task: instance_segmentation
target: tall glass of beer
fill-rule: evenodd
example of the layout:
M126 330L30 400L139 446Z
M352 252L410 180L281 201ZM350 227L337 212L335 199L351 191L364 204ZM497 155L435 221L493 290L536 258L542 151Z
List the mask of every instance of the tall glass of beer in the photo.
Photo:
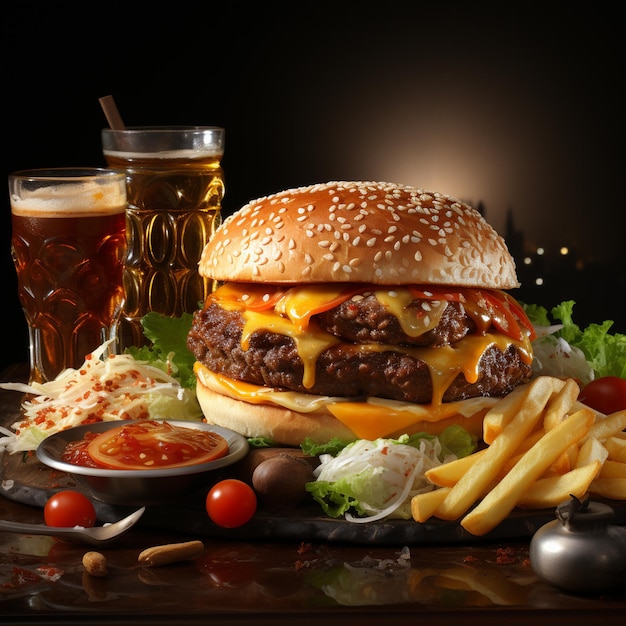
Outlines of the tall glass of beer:
M19 299L25 315L29 332L30 382L45 382L53 379L66 368L80 368L87 355L106 341L113 340L108 351L116 351L116 329L124 300L122 276L125 253L125 232L126 188L124 175L110 170L94 168L76 169L60 168L22 171L9 174L9 186L12 221L11 251L17 274Z
M195 311L214 287L213 283L198 274L198 264L203 248L221 222L221 206L225 188L221 162L224 152L224 129L217 127L150 127L152 128L103 129L102 134L103 153L109 168L125 172L127 184L127 252L124 271L125 303L118 334L122 348L132 345L140 346L146 343L140 319L147 313L153 311L169 316L177 316Z

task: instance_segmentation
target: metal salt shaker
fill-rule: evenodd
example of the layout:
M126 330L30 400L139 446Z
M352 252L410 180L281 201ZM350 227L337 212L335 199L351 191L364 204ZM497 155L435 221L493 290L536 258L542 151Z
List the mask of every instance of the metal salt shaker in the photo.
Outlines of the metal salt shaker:
M626 527L609 524L614 517L614 511L610 506L597 502L581 501L572 495L572 500L559 505L556 509L556 519L539 528L531 539L530 548L530 563L535 573L543 580L565 591L586 594L609 590L621 582L623 586L626 572Z

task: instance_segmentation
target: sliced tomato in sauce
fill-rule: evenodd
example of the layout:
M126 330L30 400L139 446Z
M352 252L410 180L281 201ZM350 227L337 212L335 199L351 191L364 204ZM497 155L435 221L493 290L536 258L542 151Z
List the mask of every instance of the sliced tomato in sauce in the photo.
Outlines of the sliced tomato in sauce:
M121 470L158 469L181 467L209 462L225 456L230 451L227 440L217 433L190 427L183 427L160 421L152 420L122 425L100 434L89 441L86 450L89 456L98 466Z

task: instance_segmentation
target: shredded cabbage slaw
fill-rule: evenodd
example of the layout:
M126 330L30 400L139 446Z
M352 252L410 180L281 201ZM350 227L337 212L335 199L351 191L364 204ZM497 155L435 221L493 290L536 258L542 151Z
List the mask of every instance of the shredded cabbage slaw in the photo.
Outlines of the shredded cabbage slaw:
M183 387L172 375L174 366L170 363L171 373L126 354L112 355L106 358L102 358L110 342L106 342L87 356L82 368L65 370L55 380L44 383L1 383L0 388L17 391L28 394L22 405L23 418L11 426L12 430L0 427L0 452L5 450L10 453L35 450L43 439L55 433L74 426L104 421L138 419L169 419L201 421L203 416L194 391Z
M448 454L441 461L442 445L437 437L420 439L418 445L407 445L408 436L404 436L397 440L381 438L376 440L358 440L348 445L335 456L328 454L320 455L320 465L313 471L317 481L307 484L307 490L329 515L337 517L343 514L346 520L357 523L370 522L388 518L410 519L411 515L410 505L413 495L435 489L434 485L423 476L430 468L458 458L455 454ZM355 509L359 516L352 515L350 509Z

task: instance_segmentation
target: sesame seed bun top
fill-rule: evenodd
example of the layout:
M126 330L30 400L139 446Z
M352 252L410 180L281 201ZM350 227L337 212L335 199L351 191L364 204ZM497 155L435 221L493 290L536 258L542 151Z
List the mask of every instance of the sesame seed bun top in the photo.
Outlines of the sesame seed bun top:
M292 284L339 282L358 282L384 285L431 284L500 289L519 287L515 265L503 239L474 208L459 200L439 193L393 183L349 181L324 183L287 190L251 201L224 221L204 250L199 265L200 274L219 281Z

